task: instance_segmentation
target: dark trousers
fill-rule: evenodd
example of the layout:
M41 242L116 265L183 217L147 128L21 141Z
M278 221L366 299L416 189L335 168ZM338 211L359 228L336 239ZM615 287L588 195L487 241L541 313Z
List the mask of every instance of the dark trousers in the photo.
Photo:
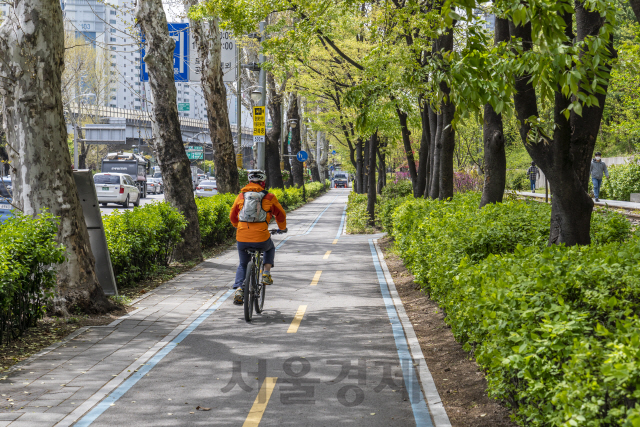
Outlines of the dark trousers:
M251 258L251 256L244 250L249 249L259 249L263 251L263 264L269 264L274 265L275 251L275 247L270 237L266 242L237 242L239 258L240 261L237 269L235 282L233 288L234 289L242 287L245 278L247 265Z

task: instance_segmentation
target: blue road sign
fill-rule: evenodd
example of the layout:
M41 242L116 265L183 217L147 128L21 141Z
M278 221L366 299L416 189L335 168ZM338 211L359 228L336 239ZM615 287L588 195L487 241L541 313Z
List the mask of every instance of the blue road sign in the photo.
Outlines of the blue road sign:
M332 154L335 155L336 154L336 150L332 150Z
M175 40L176 46L174 52L174 77L176 82L189 82L189 76L188 68L189 60L189 23L168 23L169 35ZM143 34L142 38L141 53L141 71L140 80L144 82L148 81L148 74L144 60L145 52L145 40Z
M306 151L302 150L298 152L296 156L298 161L303 162L304 162L308 159L308 155Z

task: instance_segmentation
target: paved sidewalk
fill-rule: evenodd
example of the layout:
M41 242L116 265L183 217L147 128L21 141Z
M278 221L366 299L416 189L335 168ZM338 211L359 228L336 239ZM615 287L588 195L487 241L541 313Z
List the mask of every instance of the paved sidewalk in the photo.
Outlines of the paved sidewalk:
M606 206L624 209L633 210L640 210L640 203L622 201L602 199L599 199L599 202L594 202L595 205L600 206ZM523 196L539 198L545 199L545 193L543 189L542 192L538 192L534 193L530 192L515 192L518 194ZM549 200L551 200L551 193L549 193Z

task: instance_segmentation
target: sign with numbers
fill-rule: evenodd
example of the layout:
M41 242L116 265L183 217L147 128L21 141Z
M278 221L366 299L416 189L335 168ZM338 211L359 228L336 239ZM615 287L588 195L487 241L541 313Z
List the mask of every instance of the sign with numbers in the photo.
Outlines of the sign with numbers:
M178 103L178 111L190 111L190 103Z
M236 41L232 37L232 33L229 31L220 31L221 45L221 64L224 82L232 82L236 81L237 74L236 65ZM201 81L201 60L199 56L195 37L191 37L190 53L191 51L189 66L190 71L189 78L189 82L200 83Z
M173 65L174 71L174 78L176 82L189 82L189 23L168 23L169 34L174 40L176 44L174 51ZM145 42L144 35L142 35L141 48L141 73L140 77L143 82L148 81L148 72L144 61L145 51Z
M263 106L253 107L253 128L254 142L265 142L266 126L265 107Z

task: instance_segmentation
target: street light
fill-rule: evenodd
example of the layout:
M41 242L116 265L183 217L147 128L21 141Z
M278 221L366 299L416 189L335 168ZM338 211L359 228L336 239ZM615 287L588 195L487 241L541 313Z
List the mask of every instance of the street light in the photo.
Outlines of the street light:
M77 142L77 135L79 127L77 125L74 130L74 166L77 170L78 167L79 159L78 147ZM69 103L75 99L78 98L88 96L96 96L96 95L92 93L88 93L86 94L81 94L74 97L69 101Z
M293 129L297 127L297 119L289 119L289 126Z
M259 87L257 87L253 89L250 96L251 96L251 100L256 104L260 102L262 97L262 93L260 89L259 91Z

